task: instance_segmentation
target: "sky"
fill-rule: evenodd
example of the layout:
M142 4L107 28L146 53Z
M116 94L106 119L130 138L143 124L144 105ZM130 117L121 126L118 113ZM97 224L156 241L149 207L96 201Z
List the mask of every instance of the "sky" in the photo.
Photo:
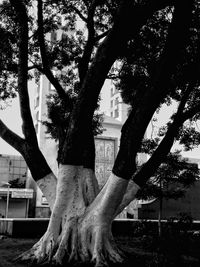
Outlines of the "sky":
M6 109L2 111L0 109L0 117L7 126L16 133L22 136L21 126L22 122L21 122L19 106L19 101L18 99L14 99ZM106 111L109 107L109 90L105 90L107 89L106 82L101 92L102 99L100 107L102 112L106 112ZM19 154L19 153L0 138L0 154ZM163 122L167 120L172 112L173 106L172 109L166 107L159 117L160 121ZM200 148L198 148L191 151L182 153L183 156L188 157L200 158ZM33 91L34 83L30 81L29 85L29 89L31 105L32 107L33 97ZM0 4L4 1L0 0Z
M0 112L0 117L3 122L13 131L16 133L21 135L21 123L19 107L18 103L18 99L14 99L10 105L5 110L1 111ZM16 150L9 145L1 138L0 139L0 154L10 154L12 155L19 154Z
M12 130L16 133L22 136L21 125L22 123L20 115L19 102L18 98L15 98L6 109L2 111L0 109L0 119ZM105 83L103 88L101 94L102 99L100 107L102 112L106 112L106 111L109 107L109 95L110 91L106 89L108 88L106 83ZM169 107L165 106L163 110L159 116L158 117L159 119L157 124L158 126L162 123L167 122L168 119L172 113L173 110L175 110L175 106ZM0 138L0 154L4 154L17 155L20 154L13 148ZM185 157L196 158L200 158L200 146L199 148L186 152L183 151L182 154ZM29 83L29 90L31 107L33 107L33 90L35 85L33 81ZM180 147L175 146L178 150Z
M7 109L1 110L0 111L0 119L5 123L7 127L22 137L23 137L21 128L22 122L20 114L19 101L18 97L14 99L13 99L6 108ZM19 152L17 151L1 138L0 139L0 154L19 155ZM30 104L32 108L33 106L33 99L34 91L33 93L34 87L35 85L33 81L30 81L28 87L29 85Z

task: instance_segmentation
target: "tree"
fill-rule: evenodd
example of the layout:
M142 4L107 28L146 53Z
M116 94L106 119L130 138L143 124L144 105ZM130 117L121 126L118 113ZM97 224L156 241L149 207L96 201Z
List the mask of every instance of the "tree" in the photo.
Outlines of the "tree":
M52 213L46 233L31 249L22 255L21 259L33 260L38 264L46 261L61 264L67 261L93 262L97 266L106 265L109 261L116 262L121 262L123 258L114 241L111 231L111 224L116 215L129 203L133 200L138 189L143 186L153 174L169 152L174 140L184 122L199 113L198 96L198 83L199 51L197 47L199 35L199 29L191 34L191 28L194 18L198 18L199 7L198 2L189 0L181 1L164 0L160 1L104 1L100 0L86 1L37 1L37 24L35 28L35 16L28 12L34 1L17 1L11 0L3 5L2 15L6 23L0 26L8 33L14 32L14 44L11 48L11 63L2 65L17 76L17 91L20 101L21 115L23 123L23 137L18 136L9 129L0 121L0 136L21 153L24 157L34 179L43 192L49 202ZM98 193L94 170L95 152L92 124L95 109L96 109L100 91L115 61L121 59L126 60L127 47L132 41L136 40L143 27L150 19L171 6L171 19L167 25L165 42L160 47L151 69L145 73L148 81L135 83L132 89L132 82L128 88L135 90L131 100L132 109L122 129L120 146L111 175L102 190ZM60 99L69 106L70 102L68 90L77 95L75 103L72 107L68 124L62 140L62 147L58 156L59 171L57 179L52 172L39 148L30 110L27 83L29 77L27 72L32 69L36 70L46 76L55 88ZM162 102L175 95L179 105L177 111L166 129L166 133L151 157L138 172L136 166L136 158L146 129L154 113ZM45 38L46 33L59 27L58 15L60 12L66 20L65 30L75 34L66 34L60 43L49 43ZM177 82L175 87L173 82L175 78L181 80L178 74L182 74L182 56L191 46L192 41L195 45L195 60L186 65L184 85ZM86 34L75 26L78 18L82 20L87 30ZM56 77L53 73L53 68L60 71L60 77ZM133 78L136 73L132 72Z
M162 230L161 221L162 217L163 205L163 199L176 199L184 197L186 190L199 178L199 174L198 165L190 163L185 159L180 156L180 151L176 151L176 152L168 154L164 162L160 166L151 179L147 182L145 186L138 191L135 198L142 199L148 199L157 198L159 201L158 224L158 230L159 236L161 236Z

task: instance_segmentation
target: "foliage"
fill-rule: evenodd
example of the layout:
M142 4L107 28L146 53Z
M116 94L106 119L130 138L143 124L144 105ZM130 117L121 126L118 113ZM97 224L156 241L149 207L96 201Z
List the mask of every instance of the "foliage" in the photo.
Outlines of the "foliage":
M136 91L138 87L143 91L151 85L151 84L155 69L155 67L158 62L164 46L167 35L169 25L171 19L172 9L169 7L165 9L155 13L153 17L147 21L146 25L143 26L137 36L134 40L129 42L127 47L122 58L122 62L119 79L116 84L122 95L122 97L125 103L130 104L133 108Z
M168 199L172 198L177 199L183 197L186 190L190 186L199 178L199 170L197 164L190 163L185 159L181 156L179 150L173 153L169 153L164 162L160 166L154 175L147 183L143 188L138 191L136 197L140 199L159 198L164 197Z
M58 97L57 93L51 94L47 97L47 116L49 120L45 121L41 122L46 126L46 133L49 133L53 139L62 143L64 136L66 135L69 124L70 116L72 109L73 105L75 104L76 98L77 97L75 93L72 93L70 90L67 92L69 96L69 101L64 101ZM95 112L93 119L93 132L94 136L95 136L102 133L103 129L102 130L103 115L99 113Z
M181 16L181 28L186 34L189 24L183 26L185 21L189 21L192 5L188 12L184 1L183 5L176 1L174 10L170 5L159 11L160 4L152 2L154 9L147 10L149 1L75 1L48 0L38 2L38 26L34 12L29 12L28 24L29 30L29 39L24 46L29 45L29 70L34 69L37 82L42 74L47 77L58 93L48 96L48 109L49 121L44 123L54 139L59 140L59 149L62 153L60 163L86 167L85 154L89 154L92 142L88 140L84 143L84 138L89 138L91 125L99 94L107 75L115 79L117 88L122 92L122 96L125 102L130 104L132 108L130 115L122 130L122 134L119 152L113 171L118 177L129 178L135 172L135 159L148 123L157 107L163 103L169 104L173 101L181 102L184 106L182 110L182 116L195 105L199 105L199 89L196 68L199 55L197 42L199 35L197 19L191 27L191 34L188 44L182 49L186 39L184 34L174 43L168 29L173 29L173 15L177 11L188 16ZM96 235L92 228L91 232L86 231L86 237L91 243L88 253L79 253L79 249L84 251L84 246L77 246L79 240L83 240L79 226L90 218L94 218L94 225L100 216L100 222L104 221L106 214L105 210L109 210L107 228L111 222L118 207L107 209L113 196L119 201L123 198L122 191L114 192L113 186L106 186L98 198L93 201L93 206L82 213L82 206L77 210L80 190L75 190L72 206L68 210L68 203L63 187L57 196L50 223L47 232L41 240L41 253L37 253L38 246L33 254L38 263L43 263L46 259L50 262L57 249L59 256L57 260L61 262L61 255L65 256L66 251L63 242L69 247L70 261L81 256L81 260L96 259L96 265L103 264L109 258L118 260L118 252L112 249L112 241L108 251L102 247L104 238L97 238L100 243L100 248L95 242ZM27 49L16 51L18 40L14 38L13 42L9 42L8 65L5 56L1 57L9 69L1 71L10 71L13 64L19 68L18 87L13 90L19 92L23 125L23 138L14 134L1 123L2 135L26 157L27 163L32 170L34 179L38 181L50 174L51 170L39 149L30 110L27 91L26 66L26 55L22 54ZM180 159L179 155L170 153L165 159L151 180L154 187L151 193L160 196L179 198L182 190L167 190L175 188L171 184L182 184L186 188L197 176L197 169ZM22 32L23 25L15 26L22 18L18 9L19 5L23 8L25 3L30 11L33 0L21 1L17 4L12 0L6 7L5 19L9 20L8 27L2 26L9 39L13 32L19 37L19 45L27 41L23 33L28 33L26 29ZM127 7L133 8L134 12L145 7L146 18L152 16L153 10L159 10L146 22L141 15L137 26L133 26L134 32L139 32L136 36L131 33L132 29L127 28L131 15ZM147 141L142 148L146 152L153 155L161 143L161 133L156 140ZM99 131L99 115L93 118L94 135ZM193 139L188 142L186 131L180 137L186 136L184 143L194 146L199 142L194 131L193 136L198 141L192 143ZM59 176L58 189L62 185L68 185L64 182L65 178L62 172ZM117 58L119 62L119 66L107 73ZM172 119L162 132L167 133L173 123ZM70 221L79 233L77 235L68 223L68 212ZM90 189L85 182L82 196ZM96 205L100 207L100 215L94 213ZM53 204L55 192L49 194ZM60 235L58 239L61 240L58 248L56 235ZM194 18L199 18L195 9L193 13ZM72 186L76 184L76 179L72 179ZM12 69L11 78L17 71ZM172 43L176 50L172 52ZM170 42L170 49L165 49ZM188 119L193 119L194 112ZM70 233L65 232L69 226ZM162 85L163 77L166 83ZM107 232L103 230L100 236ZM117 26L123 31L116 30ZM191 93L187 95L189 87ZM118 202L111 203L117 206ZM6 86L5 91L10 92ZM143 116L139 117L140 111ZM106 239L105 245L109 244ZM163 161L161 157L159 164ZM129 33L125 35L127 29ZM75 238L71 238L74 233Z

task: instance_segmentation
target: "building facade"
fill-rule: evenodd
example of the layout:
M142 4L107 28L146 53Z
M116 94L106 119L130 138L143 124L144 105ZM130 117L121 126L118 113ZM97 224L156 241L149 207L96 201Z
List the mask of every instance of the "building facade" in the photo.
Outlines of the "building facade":
M22 156L4 155L0 155L0 218L23 218L28 217L29 204L29 200L34 198L33 189L26 189L27 171L28 171L26 163ZM23 188L15 188L17 187L25 187Z
M123 103L120 92L119 92L113 84L111 81L110 94L110 106L108 110L109 116L118 120L123 123L127 119L127 115L129 108L129 107L127 104Z

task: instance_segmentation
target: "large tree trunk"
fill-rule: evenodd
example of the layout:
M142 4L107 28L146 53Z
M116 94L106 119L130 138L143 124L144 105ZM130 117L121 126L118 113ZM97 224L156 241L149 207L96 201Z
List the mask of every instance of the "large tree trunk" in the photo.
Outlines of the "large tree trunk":
M123 262L123 254L116 246L111 230L112 222L117 213L118 207L121 202L128 185L128 180L123 179L112 174L103 188L94 200L93 196L95 195L95 186L92 185L86 192L83 180L90 180L94 174L91 170L86 170L81 166L75 166L65 165L60 166L56 200L49 225L47 230L43 237L34 245L32 249L23 254L20 259L25 260L32 260L38 263L42 263L46 261L50 262L52 261L57 264L62 264L66 262L78 262L76 261L88 262L92 261L97 266L101 266L109 264L109 262ZM92 203L87 207L89 202ZM89 195L86 193L90 191Z
M52 210L55 202L56 197L56 193L57 179L55 175L52 172L48 174L41 179L40 179L36 182L43 194L46 198L48 202L50 209L51 210Z
M174 42L173 35L167 46L167 50L169 57L164 56L161 62L162 68L156 73L154 81L151 87L141 98L136 99L138 103L123 128L120 149L111 175L104 187L96 197L97 190L95 182L91 182L94 175L92 168L84 169L84 153L88 146L87 142L91 127L92 119L101 87L110 68L118 55L118 54L132 34L126 35L124 29L134 16L126 16L127 11L129 13L129 5L124 1L121 12L123 16L118 19L116 25L102 44L82 84L78 99L72 113L69 127L63 147L61 162L59 170L56 197L47 231L44 235L33 248L21 256L22 259L32 259L38 263L42 263L46 261L49 263L54 262L60 264L70 261L80 261L85 262L92 261L98 266L106 265L110 262L121 262L123 258L114 241L111 230L111 225L114 218L119 211L119 206L127 189L129 181L136 169L135 158L148 123L157 107L166 95L168 87L168 81L171 77L176 61L173 57L180 48L179 42ZM134 195L139 187L135 185ZM162 86L164 76L165 86ZM133 2L128 1L131 7ZM140 26L141 21L136 25ZM180 43L183 43L180 37ZM89 98L91 100L88 105Z

